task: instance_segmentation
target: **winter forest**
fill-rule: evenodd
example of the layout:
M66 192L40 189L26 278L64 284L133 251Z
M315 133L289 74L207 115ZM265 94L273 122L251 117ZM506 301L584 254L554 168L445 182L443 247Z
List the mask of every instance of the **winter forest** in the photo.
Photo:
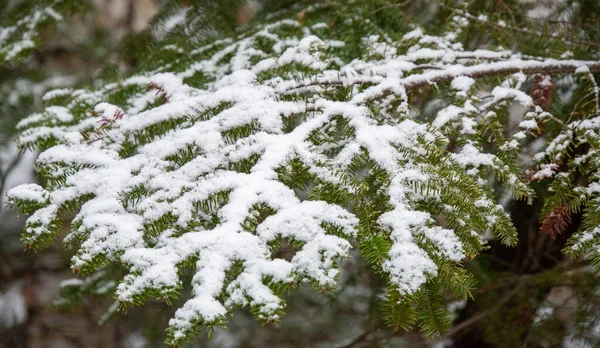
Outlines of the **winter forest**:
M600 4L599 0L6 0L0 2L0 347L50 347L597 347L600 343Z

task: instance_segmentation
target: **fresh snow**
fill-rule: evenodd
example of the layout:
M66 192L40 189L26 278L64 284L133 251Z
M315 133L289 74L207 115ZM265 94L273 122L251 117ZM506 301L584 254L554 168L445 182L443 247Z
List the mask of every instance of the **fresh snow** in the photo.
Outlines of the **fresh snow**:
M513 191L529 195L530 191L499 155L484 152L474 137L480 124L496 119L496 109L514 101L529 109L532 117L521 122L520 129L503 144L505 151L517 150L527 131L537 128L536 119L545 115L520 88L526 73L549 67L581 72L594 62L567 60L530 60L503 50L464 51L452 35L434 38L417 29L405 35L402 43L415 42L403 55L387 38L373 36L364 41L375 60L356 59L345 63L330 53L344 42L318 38L324 24L302 27L297 21L285 20L260 27L255 33L235 41L222 40L189 53L191 57L213 48L217 50L210 58L197 60L179 73L157 71L138 75L96 91L61 89L45 94L47 103L60 96L73 96L66 106L52 106L19 122L21 146L35 147L38 141L54 137L59 143L41 153L36 165L48 171L53 183L45 189L33 184L20 186L8 192L11 201L31 201L43 206L28 218L26 240L28 244L52 233L51 226L65 205L82 200L67 242L82 241L72 263L75 269L85 269L99 260L124 263L129 271L117 288L117 300L134 303L150 289L165 297L182 286L178 269L186 262L194 262L193 294L169 322L176 340L187 335L198 318L209 323L221 320L231 309L241 305L257 307L263 320L277 320L284 303L268 285L309 281L324 289L336 285L339 258L348 256L359 231L359 221L350 208L317 199L306 200L279 180L278 169L289 168L292 160L300 160L320 182L316 185L334 184L354 194L356 189L349 181L351 161L367 152L372 165L383 169L390 180L380 189L389 199L390 210L383 212L376 222L393 244L382 267L401 294L415 294L427 280L437 276L440 262L456 263L485 243L481 236L498 228L497 222L508 217L501 207L494 204L484 169L496 171ZM461 104L444 106L427 125L412 119L407 94L419 88L447 83L463 99ZM459 221L455 227L437 225L437 215L418 207L422 201L446 202L445 187L429 186L433 182L447 182L441 171L451 172L454 180L472 183L471 192L459 192L469 205L468 214L450 201L443 212ZM475 78L498 72L513 74L504 85L492 87L490 100L483 102L474 87ZM341 117L354 132L347 139L326 141L318 146L312 142L315 134L333 129ZM440 150L448 143L446 134L456 129L465 140L462 145L441 156L439 167L434 170L428 162L434 148ZM106 94L125 86L153 87L133 95L123 106L107 103ZM272 243L281 237L301 244L290 260L273 257ZM175 126L135 148L131 156L122 156L122 150L136 137L141 137L169 122ZM313 72L309 75L268 77L269 72L295 64ZM264 205L275 211L250 232L242 226ZM187 85L183 80L199 73L213 78L200 89ZM346 100L330 100L322 96L342 86L352 87ZM175 221L149 238L145 227L167 218ZM82 119L72 112L82 102L95 106L93 114ZM279 37L277 31L288 26L300 28L302 37ZM254 46L258 39L273 39L273 53L265 53ZM244 267L230 282L225 274L238 262ZM180 21L184 12L167 19L165 31ZM226 135L244 127L251 133L236 139ZM237 164L256 159L247 173L236 169ZM172 159L192 152L192 156L182 164ZM286 129L285 121L300 120L293 130ZM546 167L539 175L551 175L552 167ZM161 99L162 105L148 107ZM460 177L461 169L470 174Z

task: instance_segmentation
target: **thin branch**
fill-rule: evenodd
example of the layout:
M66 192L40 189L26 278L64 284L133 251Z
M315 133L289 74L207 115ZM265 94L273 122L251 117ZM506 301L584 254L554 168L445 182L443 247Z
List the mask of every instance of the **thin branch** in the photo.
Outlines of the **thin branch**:
M358 347L365 343L369 342L369 335L372 333L369 331L365 331L365 332L358 336L358 337L348 344L338 347L341 348L349 348Z
M515 17L512 10L511 9L503 0L497 0L502 6L506 8L508 14L510 15L513 25L516 26L518 25Z
M409 4L412 0L408 0L401 3L393 4L389 4L385 6L380 7L370 13L372 15L382 10L393 8L398 8L403 7Z
M581 103L581 102L585 100L585 98L589 97L593 92L590 92L588 93L578 100L572 109L572 112L571 112L569 117L566 122L568 124L570 123L573 117L575 117L575 114L577 109Z
M524 287L526 281L520 281L514 288L498 301L498 302L495 306L488 310L477 314L455 326L445 336L451 337L459 332L464 330L471 326L477 322L482 320L486 318L494 313L500 309L515 295Z
M475 20L499 30L509 30L520 33L525 35L532 36L549 39L558 40L568 43L588 46L592 46L600 48L600 43L592 42L584 40L576 39L567 39L563 37L548 35L538 31L531 31L531 30L509 25L502 25L496 22L490 21L486 19L476 16L466 11L452 7L440 2L441 6L447 9L455 11L460 14L470 19Z
M591 72L587 72L586 74L593 86L593 92L595 99L595 105L596 113L600 113L600 89L592 73Z

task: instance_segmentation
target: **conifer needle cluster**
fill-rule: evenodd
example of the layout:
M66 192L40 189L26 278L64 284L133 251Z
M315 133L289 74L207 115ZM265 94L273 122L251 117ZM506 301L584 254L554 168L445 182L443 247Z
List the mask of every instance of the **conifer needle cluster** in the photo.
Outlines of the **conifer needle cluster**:
M120 308L141 304L150 298L172 299L181 295L183 273L192 270L192 293L168 324L170 345L190 339L202 329L227 325L228 315L240 307L249 307L259 322L276 323L285 311L284 294L302 284L309 284L317 291L334 291L341 261L354 247L388 285L382 309L389 326L406 329L417 325L426 337L448 330L452 321L441 294L467 299L476 283L463 264L483 251L492 236L508 246L520 241L502 202L506 196L533 201L537 182L550 179L552 194L547 198L541 225L542 232L560 235L574 213L583 212L581 231L572 236L567 252L589 255L595 265L600 264L600 205L598 175L600 136L599 88L594 77L600 70L600 61L528 55L497 46L464 47L464 35L473 23L492 20L454 7L443 29L433 32L412 23L397 10L394 25L376 14L370 1L330 1L273 12L229 35L182 41L167 32L138 72L98 88L53 90L44 95L45 108L18 123L20 148L40 151L36 169L44 183L19 186L8 193L10 203L29 215L22 239L27 248L41 249L50 245L61 232L64 215L75 214L65 245L77 251L71 262L75 273L96 274L113 263L127 270L114 292ZM574 95L586 96L572 105L568 119L551 111L547 89L568 80ZM186 34L199 19L194 8L176 13L182 20L173 30ZM434 112L420 107L422 95L438 100ZM9 60L21 46L12 46L2 57ZM294 254L282 257L281 248L293 246ZM522 110L522 119L514 120L515 108ZM530 146L538 136L544 145ZM557 136L543 137L553 130Z

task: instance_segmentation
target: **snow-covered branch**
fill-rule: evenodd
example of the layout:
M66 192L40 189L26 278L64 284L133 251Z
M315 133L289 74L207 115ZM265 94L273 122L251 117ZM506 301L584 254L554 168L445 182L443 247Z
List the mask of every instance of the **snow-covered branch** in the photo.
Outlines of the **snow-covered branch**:
M240 306L249 306L260 321L278 321L284 307L282 291L305 282L322 291L335 287L340 261L357 245L371 265L385 276L396 302L417 303L442 287L466 297L473 280L460 264L463 259L476 256L486 245L483 235L492 233L508 246L516 244L516 232L505 209L496 201L495 182L518 198L530 197L533 191L521 174L518 159L523 140L539 131L539 125L552 115L535 103L523 85L533 75L581 74L600 71L600 62L522 57L509 51L484 49L466 52L455 38L461 26L441 37L428 35L418 28L396 41L379 34L375 24L368 28L371 35L360 38L361 56L322 21L308 25L288 18L255 27L235 40L226 39L186 52L174 45L162 48L174 57L161 67L94 90L61 90L48 93L45 111L26 117L19 125L21 147L43 149L36 166L47 182L45 188L34 184L17 187L8 194L12 204L30 213L23 239L28 247L48 246L60 231L61 213L77 212L66 243L77 250L72 266L77 272L92 273L111 263L121 263L128 272L115 291L122 306L140 303L150 297L176 297L182 286L181 269L193 268L192 295L169 323L173 344L195 333L199 327L225 324L227 313ZM413 112L409 95L430 84L451 94L452 101L426 120ZM507 106L517 102L528 111L517 130L506 131ZM287 259L276 256L283 242L293 245L295 254ZM324 19L319 6L307 9L304 15ZM539 160L562 144L556 138ZM596 118L585 121L597 130Z

